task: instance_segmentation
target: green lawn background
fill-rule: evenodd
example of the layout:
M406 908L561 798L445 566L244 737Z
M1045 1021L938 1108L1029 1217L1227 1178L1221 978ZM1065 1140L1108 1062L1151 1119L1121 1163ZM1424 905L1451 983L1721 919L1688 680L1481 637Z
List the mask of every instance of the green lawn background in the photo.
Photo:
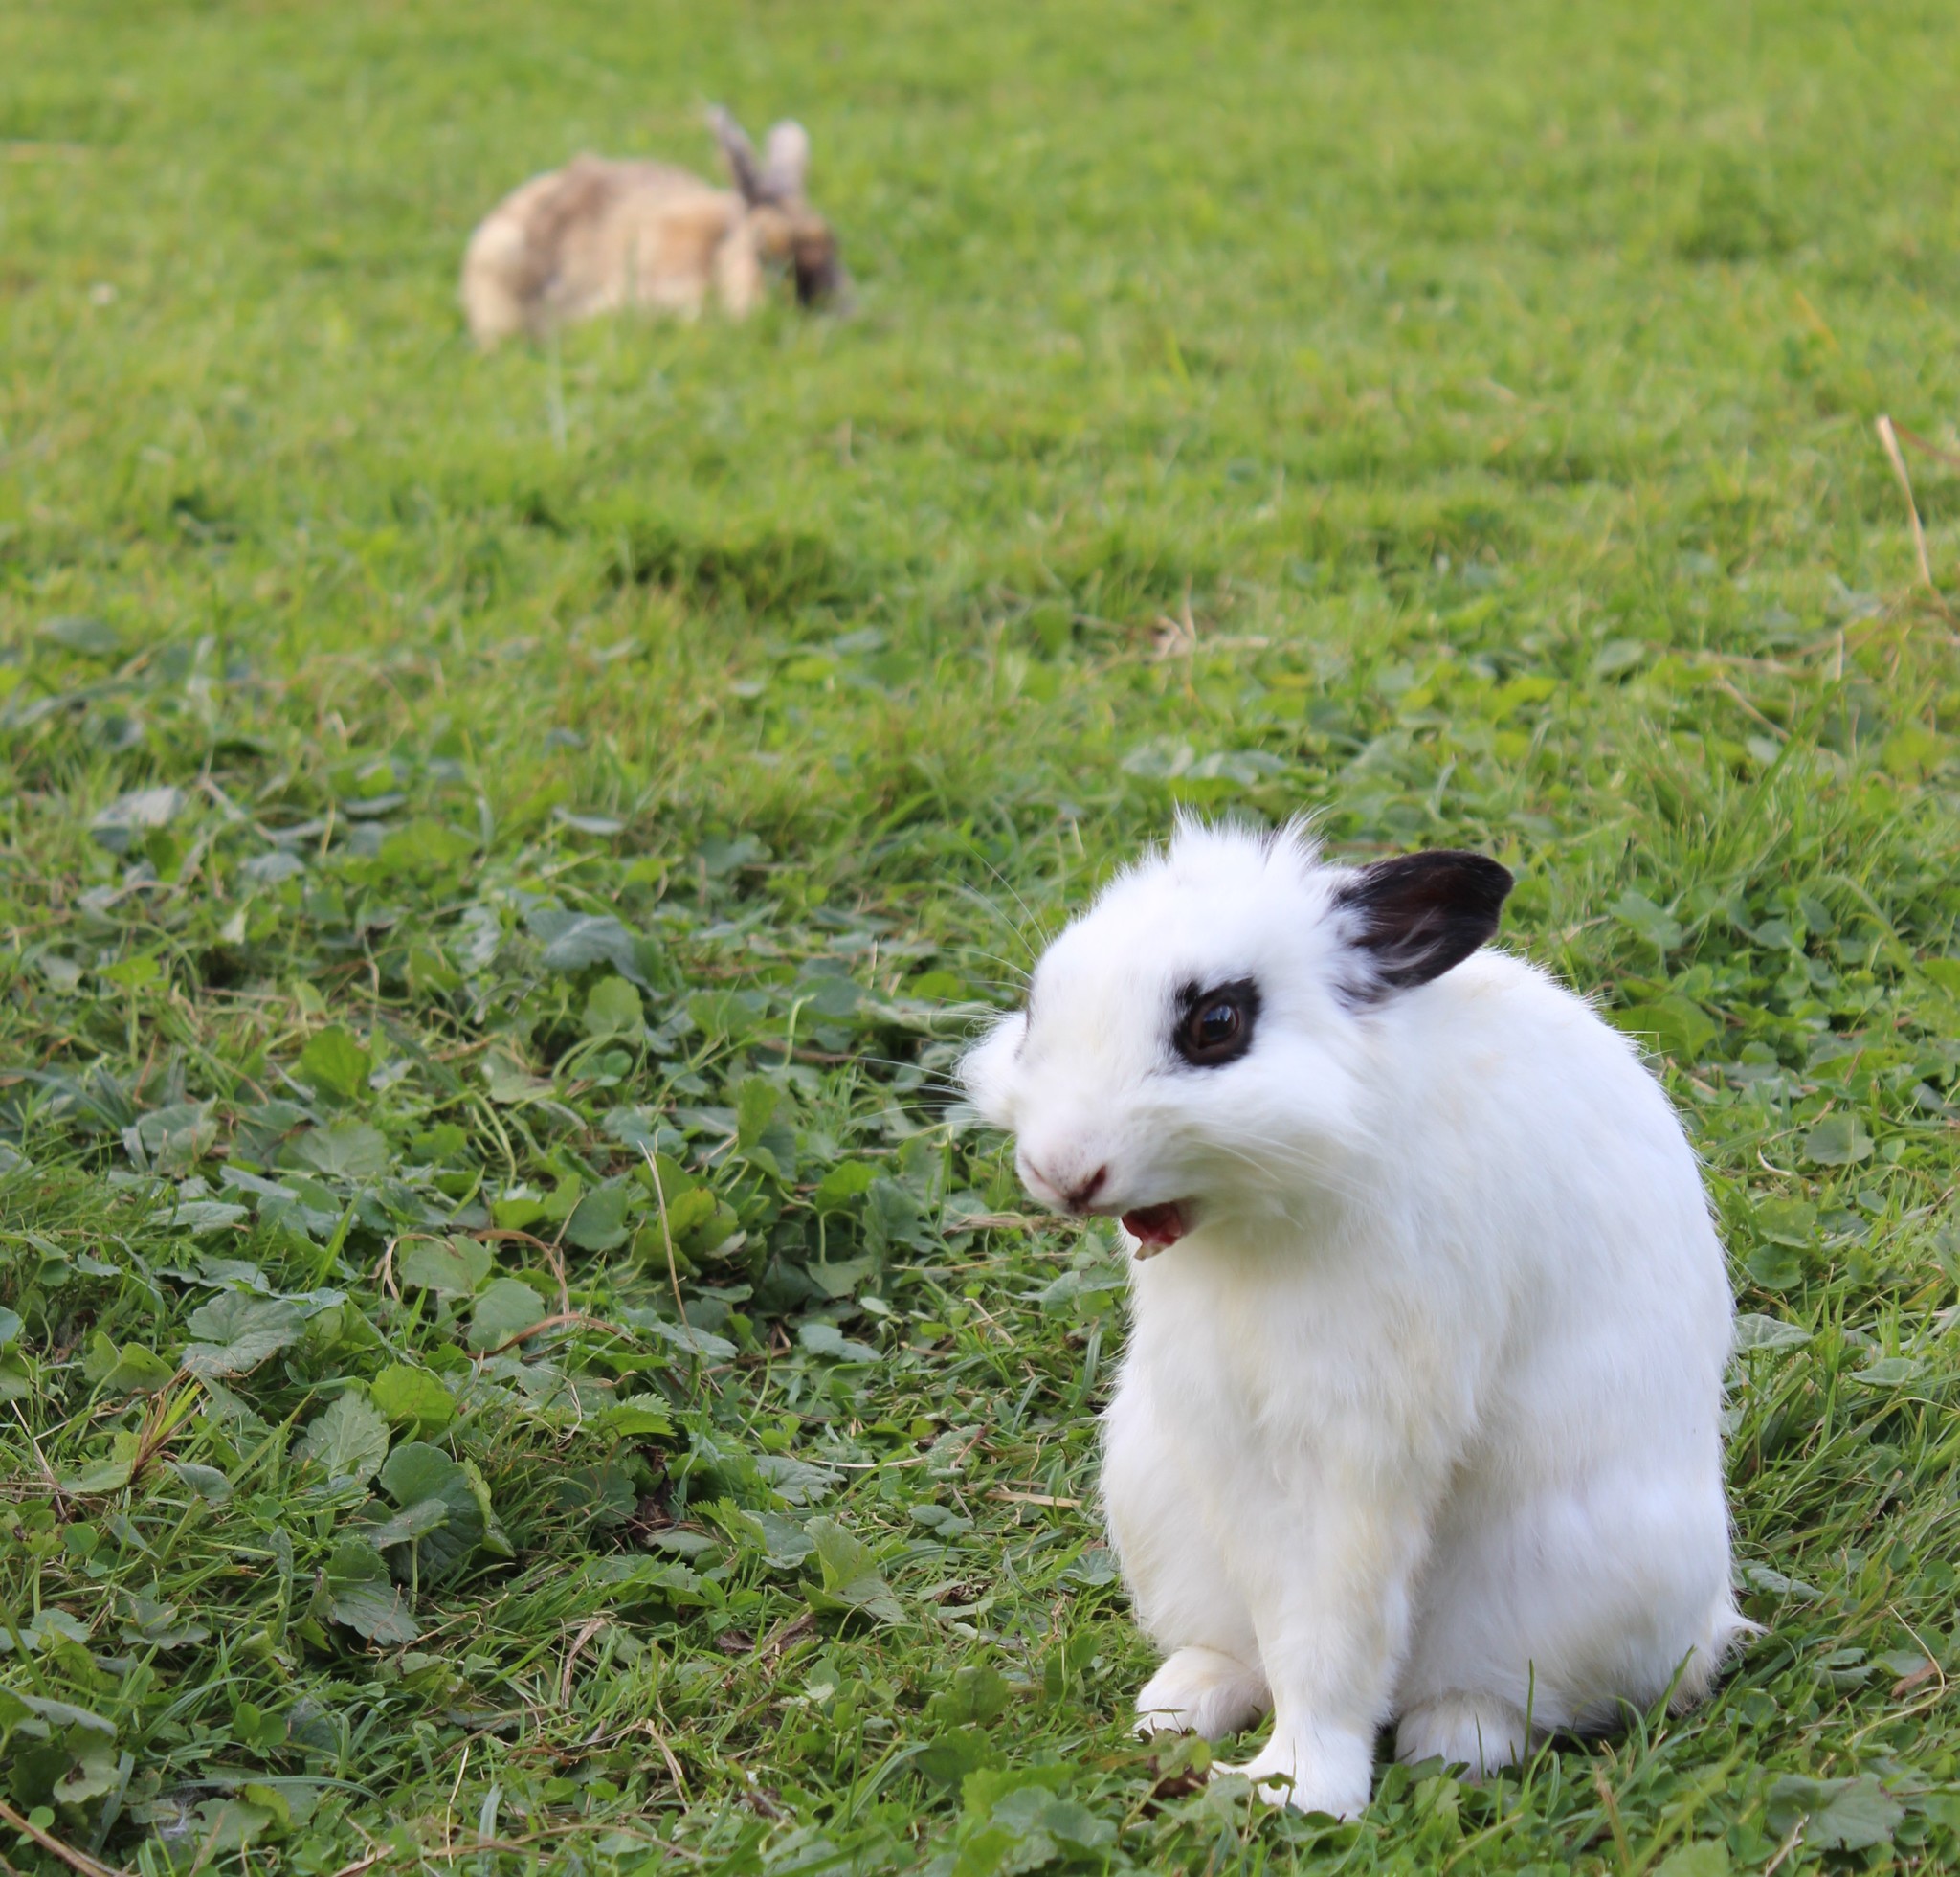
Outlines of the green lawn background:
M13 1865L323 1872L411 1867L1475 1870L1942 1869L1960 1858L1952 1719L1956 1028L1953 615L1924 585L1876 416L1899 422L1938 584L1960 563L1960 148L1951 12L1936 5L953 7L88 6L0 13L0 1712ZM1394 1772L1359 1824L1265 1818L1123 1729L1146 1663L1093 1525L1094 1414L1121 1342L1121 1276L1106 1243L1019 1217L1008 1163L945 1103L955 1048L1059 918L1183 803L1273 819L1309 810L1341 853L1476 843L1519 871L1507 933L1652 1041L1706 1158L1746 1318L1730 1419L1739 1555L1760 1640L1709 1708L1481 1787ZM857 318L603 326L479 358L454 303L461 243L505 189L584 148L710 164L706 101L809 125L814 186L858 283Z

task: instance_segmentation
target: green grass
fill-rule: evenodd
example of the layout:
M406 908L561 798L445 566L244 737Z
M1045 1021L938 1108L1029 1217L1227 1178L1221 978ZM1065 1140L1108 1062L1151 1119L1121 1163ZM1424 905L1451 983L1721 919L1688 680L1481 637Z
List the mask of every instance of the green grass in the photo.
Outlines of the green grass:
M1213 7L75 5L0 13L0 1697L7 1867L271 1872L886 1868L1587 1872L1953 1868L1960 1861L1955 1538L1960 700L1952 614L1921 585L1878 413L1951 450L1960 414L1960 139L1951 8L1922 3ZM1707 1163L1753 1345L1735 1367L1730 1464L1747 1607L1767 1627L1704 1710L1552 1751L1487 1788L1395 1770L1358 1824L1266 1816L1124 1728L1147 1662L1094 1524L1094 1419L1122 1340L1121 1276L1105 1240L1027 1222L998 1143L960 1128L943 1091L959 1041L1058 921L1183 801L1271 819L1309 808L1342 853L1477 843L1519 872L1507 935L1654 1039ZM708 161L702 100L804 120L862 304L854 322L600 327L480 360L461 341L453 279L469 226L512 183L584 147ZM1936 576L1960 569L1960 474L1911 453Z

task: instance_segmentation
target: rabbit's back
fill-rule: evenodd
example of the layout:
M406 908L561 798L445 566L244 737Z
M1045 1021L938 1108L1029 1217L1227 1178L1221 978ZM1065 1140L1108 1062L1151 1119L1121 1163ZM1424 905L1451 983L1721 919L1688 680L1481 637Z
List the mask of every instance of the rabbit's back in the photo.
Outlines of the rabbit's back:
M739 217L739 198L677 167L649 161L616 161L584 155L560 169L530 179L490 212L472 236L463 267L462 297L472 331L485 345L522 331L536 335L559 324L634 302L684 311L698 307L713 278L715 254Z

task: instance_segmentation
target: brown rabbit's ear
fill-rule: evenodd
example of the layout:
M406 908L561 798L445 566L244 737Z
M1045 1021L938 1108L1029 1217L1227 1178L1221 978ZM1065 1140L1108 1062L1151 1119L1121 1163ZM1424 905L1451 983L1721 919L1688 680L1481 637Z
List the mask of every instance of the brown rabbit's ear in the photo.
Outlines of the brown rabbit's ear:
M754 204L766 200L767 190L753 146L745 131L725 108L716 105L709 108L708 120L719 144L736 188L746 203Z
M804 127L796 122L786 120L775 124L768 133L766 143L761 184L768 196L777 201L793 202L803 200L810 157L810 139Z

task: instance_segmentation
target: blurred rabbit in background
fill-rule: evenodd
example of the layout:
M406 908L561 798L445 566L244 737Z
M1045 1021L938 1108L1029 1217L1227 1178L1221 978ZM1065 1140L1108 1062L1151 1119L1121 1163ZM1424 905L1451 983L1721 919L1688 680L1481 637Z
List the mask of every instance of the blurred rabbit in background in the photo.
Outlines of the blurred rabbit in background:
M461 296L472 334L486 349L516 333L537 338L556 327L623 308L641 308L695 318L712 291L731 316L744 318L762 298L772 271L791 274L799 305L839 305L849 289L832 229L805 198L811 141L800 123L785 120L769 131L761 159L733 116L717 106L709 117L735 187L722 190L679 168L650 161L615 161L586 155L523 184L491 212L472 235L462 268Z

